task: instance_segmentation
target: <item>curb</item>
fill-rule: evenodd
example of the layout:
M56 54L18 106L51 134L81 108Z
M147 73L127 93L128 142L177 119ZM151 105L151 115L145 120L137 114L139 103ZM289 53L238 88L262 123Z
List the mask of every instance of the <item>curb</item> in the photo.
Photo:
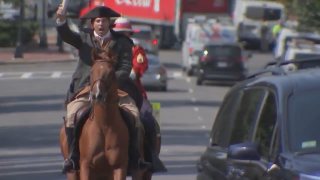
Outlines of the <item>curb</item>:
M15 60L4 62L0 62L0 65L15 65L30 64L35 64L50 63L61 63L76 62L78 61L78 58L73 57L73 58L61 60L56 60L44 61L46 60L42 61L22 61L16 62Z

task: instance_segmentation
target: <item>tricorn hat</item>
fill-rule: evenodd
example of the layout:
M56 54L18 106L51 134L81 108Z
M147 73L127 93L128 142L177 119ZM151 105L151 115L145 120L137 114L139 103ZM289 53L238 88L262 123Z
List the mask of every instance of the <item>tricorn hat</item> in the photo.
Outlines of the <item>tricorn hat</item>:
M120 14L116 12L110 8L105 6L99 6L101 7L96 7L91 10L80 18L83 19L92 19L102 17L120 17Z

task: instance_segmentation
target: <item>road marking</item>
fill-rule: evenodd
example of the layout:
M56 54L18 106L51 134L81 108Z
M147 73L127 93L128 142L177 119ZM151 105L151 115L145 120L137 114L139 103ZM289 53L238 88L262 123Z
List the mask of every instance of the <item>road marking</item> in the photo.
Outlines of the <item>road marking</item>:
M57 78L61 77L62 73L63 72L53 72L51 76L53 78Z
M4 76L3 75L3 73L0 73L0 77Z
M205 129L207 127L203 125L203 126L200 127L203 129Z
M199 115L198 117L198 120L201 121L202 121L202 119Z
M32 73L26 73L22 74L21 78L23 79L28 78L29 78L34 74Z
M182 72L174 72L173 75L173 77L181 77L182 76Z
M194 92L193 89L190 88L188 91L190 92L188 93L193 93Z
M196 98L191 98L192 103L193 102L196 102Z
M198 111L199 110L198 107L194 107L194 111Z
M191 81L191 80L188 76L188 78L186 78L186 80L189 84Z

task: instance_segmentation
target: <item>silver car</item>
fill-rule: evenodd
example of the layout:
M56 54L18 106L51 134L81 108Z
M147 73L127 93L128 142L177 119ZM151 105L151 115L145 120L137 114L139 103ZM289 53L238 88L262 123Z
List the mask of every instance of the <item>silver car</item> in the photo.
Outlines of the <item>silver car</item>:
M159 46L158 41L157 41L155 36L156 36L153 32L151 27L146 25L133 25L132 27L134 31L134 33L132 36L132 38L136 44L137 44L144 48L147 53L158 55L159 50Z
M157 56L149 54L147 54L147 56L149 63L149 67L147 71L144 74L141 79L142 84L145 88L150 87L159 89L161 91L167 91L167 71L163 64L162 64Z

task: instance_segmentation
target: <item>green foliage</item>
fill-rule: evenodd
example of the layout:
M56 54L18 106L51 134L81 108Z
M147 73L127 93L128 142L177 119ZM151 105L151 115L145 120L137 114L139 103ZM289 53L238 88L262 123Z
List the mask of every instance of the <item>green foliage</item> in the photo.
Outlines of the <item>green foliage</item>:
M320 0L268 0L270 1L274 1L283 3L285 5L287 14L293 14L297 16L298 18L299 26L298 30L305 31L320 31Z
M0 20L0 47L12 47L16 46L19 36L19 23L16 21ZM22 43L25 44L29 43L32 40L39 28L39 24L37 22L31 21L25 21L22 26Z

